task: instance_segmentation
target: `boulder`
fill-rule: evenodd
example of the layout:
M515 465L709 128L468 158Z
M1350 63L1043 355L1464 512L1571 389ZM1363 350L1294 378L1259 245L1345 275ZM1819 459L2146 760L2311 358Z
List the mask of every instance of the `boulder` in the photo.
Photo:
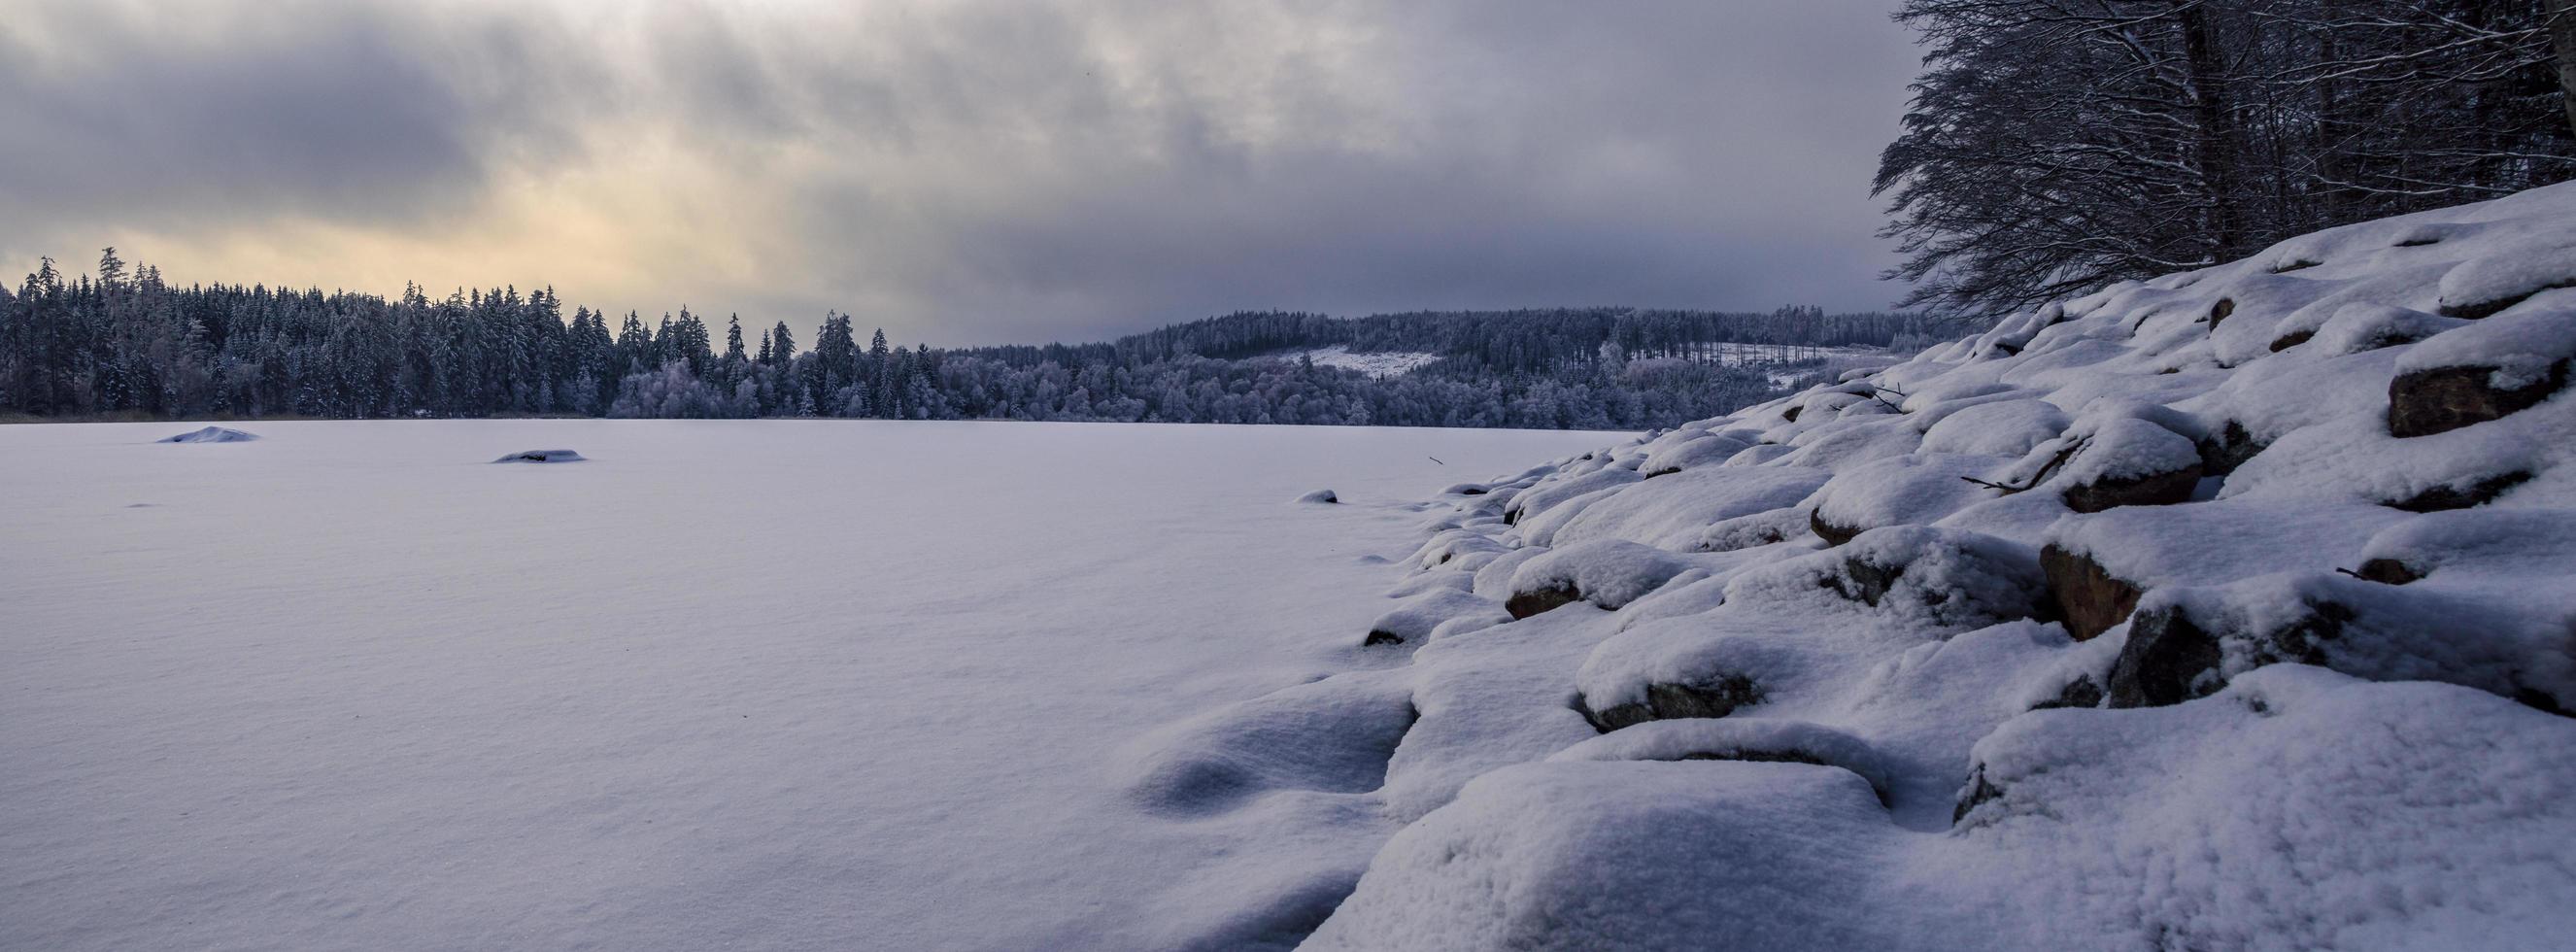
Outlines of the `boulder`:
M2356 577L2383 584L2402 585L2421 580L2425 574L2397 559L2391 558L2374 558L2364 561L2359 570L2351 574Z
M1525 591L1516 591L1505 601L1505 610L1516 620L1530 617L1584 600L1582 592L1571 582L1561 582L1549 586Z
M2491 501L2506 491L2531 479L2531 472L2517 471L2482 478L2473 483L2459 486L2447 484L2433 486L2406 498L2385 503L2390 507L2411 512L2424 513L2473 508Z
M1721 675L1701 683L1653 683L1646 687L1646 701L1614 705L1595 711L1578 699L1578 710L1599 732L1606 733L1635 724L1656 720L1687 718L1723 718L1740 708L1759 703L1764 696L1760 686L1749 678L1738 675Z
M2144 593L2138 586L2112 576L2089 557L2052 544L2042 548L2040 562L2051 595L2070 634L2077 640L2089 640L2127 620Z
M1847 543L1865 531L1867 527L1846 527L1833 524L1825 520L1818 511L1810 511L1809 516L1809 526L1815 534L1826 541L1829 546L1839 546Z
M2140 614L2131 624L2129 639L2113 667L2106 693L2109 708L2167 706L2205 696L2226 685L2227 676L2221 665L2233 655L2241 671L2279 662L2324 665L2328 660L2321 644L2338 638L2355 616L2349 608L2332 602L2308 601L2294 619L2267 631L2209 631L2178 606L2161 607Z
M2541 403L2566 383L2569 363L2562 360L2551 366L2546 376L2517 387L2497 387L2494 382L2499 368L2488 366L2443 366L2400 373L2390 384L2387 420L2391 435L2402 438L2426 436L2500 418Z
M2189 501L2205 471L2200 463L2192 462L2180 468L2149 474L2106 478L2070 487L2063 492L2063 499L2068 508L2078 513L2094 513L2120 506L2143 505L2171 505Z

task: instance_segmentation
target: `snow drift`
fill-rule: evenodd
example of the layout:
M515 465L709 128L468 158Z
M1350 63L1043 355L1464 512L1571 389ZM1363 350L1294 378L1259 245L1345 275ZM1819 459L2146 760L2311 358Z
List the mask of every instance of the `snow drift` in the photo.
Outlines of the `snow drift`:
M1369 642L1416 646L1228 715L1261 724L1175 735L1148 763L1223 763L1226 778L1290 777L1327 749L1339 787L1386 764L1372 799L1398 829L1306 947L1332 949L1834 948L2545 948L2576 929L2576 719L2576 395L2576 182L2469 206L2324 231L2233 263L2116 286L2015 316L1906 362L1493 481L1452 487ZM1304 699L1347 696L1367 705L1319 717ZM1166 767L1138 795L1170 797ZM1268 796L1237 779L1228 796Z

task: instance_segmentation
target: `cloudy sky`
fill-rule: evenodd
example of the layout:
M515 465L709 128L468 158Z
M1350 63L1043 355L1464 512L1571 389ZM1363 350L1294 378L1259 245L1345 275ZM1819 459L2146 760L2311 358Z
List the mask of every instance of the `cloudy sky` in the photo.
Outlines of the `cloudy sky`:
M940 345L1092 338L1230 310L1279 307L1351 314L1400 309L1598 304L1763 309L1792 301L1871 309L1899 294L1874 276L1888 261L1867 183L1878 147L1893 136L1916 53L1882 0L1225 0L674 2L416 0L0 0L0 266L21 274L46 253L85 269L107 243L177 279L362 289L551 284L570 302L656 314L679 307L808 325L834 307L903 339Z

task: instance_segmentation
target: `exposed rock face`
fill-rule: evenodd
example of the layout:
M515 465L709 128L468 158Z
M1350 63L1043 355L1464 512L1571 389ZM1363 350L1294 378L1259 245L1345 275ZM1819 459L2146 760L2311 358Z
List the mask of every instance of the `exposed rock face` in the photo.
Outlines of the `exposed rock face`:
M1529 591L1515 592L1505 603L1505 609L1516 621L1584 600L1581 591L1571 584L1560 584L1553 586Z
M2080 513L2093 513L2120 506L2139 505L2171 505L2189 501L2204 471L2200 464L2194 463L2181 469L2133 477L2113 478L2071 487L2062 496L2068 508Z
M2314 338L2316 332L2312 330L2302 330L2286 334L2274 340L2267 349L2272 352L2279 352L2304 343Z
M1369 631L1362 646L1400 645L1406 640L1400 635L1381 629Z
M2539 404L2566 383L2569 368L2564 360L2553 366L2545 378L2517 388L2499 389L2491 381L2496 368L2476 366L2441 367L2402 374L2391 381L2387 420L2391 435L2403 438L2430 435L2496 419Z
M2051 545L2041 549L2040 562L2051 595L2070 634L2077 640L2089 640L2128 619L2144 592L2137 586L2112 576L2088 557Z
M1599 711L1578 704L1581 713L1596 729L1604 733L1646 721L1681 718L1723 718L1739 708L1757 703L1763 698L1759 686L1749 678L1738 675L1724 675L1704 685L1661 683L1648 685L1646 702L1615 705Z

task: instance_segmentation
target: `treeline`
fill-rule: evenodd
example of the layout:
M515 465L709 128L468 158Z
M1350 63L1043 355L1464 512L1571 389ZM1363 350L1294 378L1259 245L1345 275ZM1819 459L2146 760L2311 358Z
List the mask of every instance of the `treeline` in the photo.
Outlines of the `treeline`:
M1621 428L1667 425L1724 412L1780 393L1799 365L1732 366L1696 335L1771 343L1885 344L1920 333L1919 320L1903 315L1827 315L1808 307L1736 316L1610 309L1384 316L1345 321L1304 314L1236 314L1099 344L955 349L892 346L880 330L862 340L850 316L830 314L807 342L783 321L763 330L682 310L650 324L632 311L619 319L578 306L568 316L553 291L459 291L435 300L413 286L397 297L224 285L173 287L152 268L131 269L109 248L92 276L66 277L49 258L13 292L0 288L0 411L42 416L253 417L284 414L344 418L569 415L631 417L848 417ZM1334 345L1379 349L1391 343L1442 353L1433 368L1387 379L1290 358L1279 352Z
M1591 308L1473 312L1414 312L1347 318L1296 312L1239 313L1173 325L1114 342L1119 353L1160 361L1185 354L1219 357L1244 357L1286 349L1344 345L1355 351L1434 353L1487 373L1548 373L1591 360L1602 342L1615 343L1627 356L1716 361L1722 342L1832 347L1887 347L1902 339L1928 342L1939 329L1918 314L1876 312L1829 314L1814 306L1787 306L1770 313Z
M2576 176L2576 3L2569 0L1904 0L1897 18L1920 31L1930 49L1902 134L1883 154L1875 188L1893 199L1890 228L1907 258L1891 274L1915 283L1908 302L1948 314L1992 316L2100 285L2240 258L2286 238L2341 224L2489 198Z

